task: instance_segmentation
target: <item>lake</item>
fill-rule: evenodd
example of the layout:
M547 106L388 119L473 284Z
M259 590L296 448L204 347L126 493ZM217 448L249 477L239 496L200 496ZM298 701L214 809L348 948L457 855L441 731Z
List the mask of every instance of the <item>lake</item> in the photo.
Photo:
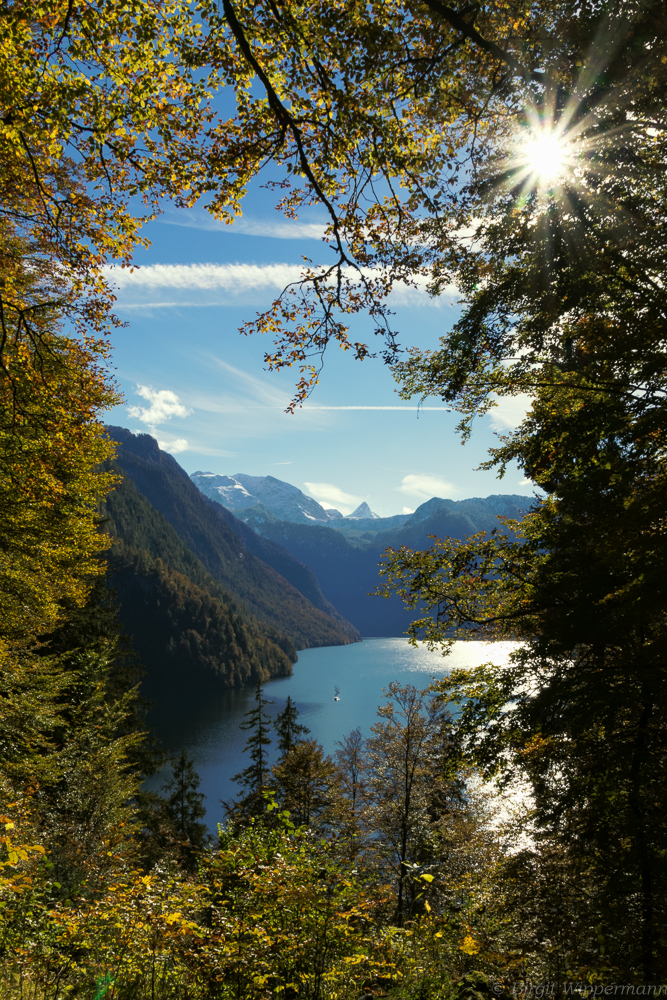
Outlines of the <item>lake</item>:
M504 663L515 644L508 642L485 643L474 641L458 641L447 658L422 646L414 648L403 638L371 638L359 643L300 651L292 676L267 682L264 686L265 695L275 703L267 709L272 716L283 709L289 694L300 712L299 721L311 729L311 736L321 743L329 755L336 749L335 743L358 726L366 735L376 718L376 707L382 702L382 691L392 680L422 688L454 667L471 667L485 662ZM238 797L240 789L229 779L250 763L243 750L248 735L239 729L244 713L253 707L254 687L203 694L185 690L176 699L156 701L148 720L167 750L174 754L185 748L201 778L200 790L206 795L207 821L213 832L224 816L220 801ZM149 787L159 787L162 777L150 782ZM338 692L340 701L333 701Z

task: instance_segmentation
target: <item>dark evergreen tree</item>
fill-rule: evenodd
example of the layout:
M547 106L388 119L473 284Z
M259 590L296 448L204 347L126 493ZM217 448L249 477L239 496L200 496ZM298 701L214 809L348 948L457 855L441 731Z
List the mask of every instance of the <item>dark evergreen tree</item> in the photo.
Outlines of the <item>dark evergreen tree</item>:
M298 737L307 735L311 732L307 727L297 722L299 711L289 695L285 707L276 717L274 721L274 727L278 737L278 746L281 762L297 743L302 742Z
M209 840L209 836L206 824L202 821L207 813L204 804L205 795L197 791L201 779L194 769L193 762L182 749L178 756L173 758L171 763L172 777L162 785L162 791L166 797L162 809L170 827L181 846L181 854L184 860L191 860L195 852L201 850Z
M53 726L46 733L48 750L42 757L39 786L35 801L39 804L41 824L50 845L50 859L64 895L72 894L85 874L91 857L95 856L115 823L129 829L131 818L141 832L136 839L142 864L151 867L174 836L160 837L163 803L158 793L144 790L141 779L156 773L166 758L154 735L145 731L147 702L139 692L144 669L121 625L115 590L108 589L104 577L94 578L86 602L82 607L63 599L61 625L42 637L35 651L43 662L51 664L59 685L54 700ZM16 780L22 785L22 770L16 770Z
M250 733L243 753L249 753L252 764L231 778L235 782L240 784L245 791L244 797L238 802L224 803L228 818L234 823L243 823L250 817L262 815L266 809L265 792L269 790L271 776L267 748L272 742L269 735L271 719L264 709L274 703L263 697L263 690L259 681L255 693L255 707L246 712L239 728Z
M329 758L325 757L322 747L314 739L296 741L274 767L272 771L276 786L277 799L281 807L290 811L290 820L298 826L305 825L316 829L325 826L331 817L331 807L340 796L336 794L339 784L336 766Z
M64 717L68 718L73 706L91 697L93 692L102 683L105 701L110 704L124 700L124 708L118 735L144 733L142 740L136 742L132 749L131 762L133 769L145 776L154 775L165 762L165 755L153 734L146 735L146 714L150 703L140 694L140 684L145 674L145 669L122 626L119 615L119 606L116 591L108 586L103 577L94 580L86 604L81 607L71 604L65 605L66 620L55 630L44 638L40 651L43 656L58 656L62 671L75 670L77 674L76 688L67 690ZM91 659L82 654L101 654ZM96 669L91 673L93 663Z

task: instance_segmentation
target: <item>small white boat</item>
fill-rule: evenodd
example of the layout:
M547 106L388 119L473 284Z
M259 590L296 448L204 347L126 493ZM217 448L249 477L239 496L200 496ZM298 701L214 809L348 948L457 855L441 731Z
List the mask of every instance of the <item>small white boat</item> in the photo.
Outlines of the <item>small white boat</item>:
M337 702L340 701L340 697L335 695L333 700Z

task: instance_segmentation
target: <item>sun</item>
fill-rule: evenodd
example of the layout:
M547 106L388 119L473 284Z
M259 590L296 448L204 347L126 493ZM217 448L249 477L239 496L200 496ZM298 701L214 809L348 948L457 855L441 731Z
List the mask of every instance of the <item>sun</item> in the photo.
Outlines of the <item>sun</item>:
M542 183L552 181L562 172L566 162L566 152L565 145L561 136L554 132L543 132L530 140L523 148L521 158L524 162L527 170Z

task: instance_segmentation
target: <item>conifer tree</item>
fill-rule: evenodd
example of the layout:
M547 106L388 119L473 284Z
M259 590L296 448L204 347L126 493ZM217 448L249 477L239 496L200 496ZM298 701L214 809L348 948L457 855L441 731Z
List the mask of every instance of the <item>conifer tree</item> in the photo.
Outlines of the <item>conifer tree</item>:
M277 786L277 792L280 804L283 808L289 810L294 825L315 827L327 822L330 813L330 809L336 798L337 770L333 762L324 755L322 747L314 740L309 739L296 742L274 767L272 772Z
M270 718L264 709L273 702L263 697L262 682L258 682L255 693L255 707L244 714L244 719L239 728L250 733L243 752L250 754L251 764L233 777L232 781L240 784L246 793L241 801L230 804L224 803L228 815L234 822L243 820L250 816L261 815L265 810L264 792L268 790L270 774L267 749L272 742L268 735L270 728Z
M197 791L201 779L194 769L193 763L183 748L179 755L172 760L172 777L162 785L162 790L167 796L163 809L174 832L180 840L185 858L191 858L194 852L203 848L209 839L207 827L203 820L206 814L204 803L205 795Z
M289 695L288 695L285 707L276 717L274 721L274 728L278 736L278 748L280 752L280 760L284 759L287 754L294 748L297 743L302 742L298 737L307 735L311 732L307 727L297 722L299 711Z

